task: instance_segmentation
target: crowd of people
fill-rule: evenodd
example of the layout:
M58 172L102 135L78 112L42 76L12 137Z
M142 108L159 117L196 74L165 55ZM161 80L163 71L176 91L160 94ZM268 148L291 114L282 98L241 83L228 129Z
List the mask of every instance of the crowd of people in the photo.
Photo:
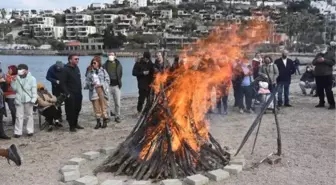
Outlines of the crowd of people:
M66 119L69 125L70 132L75 132L79 129L85 129L79 124L78 119L82 106L82 84L81 73L78 67L79 56L75 54L69 54L67 64L58 61L49 68L45 78L51 83L51 94L43 84L37 82L26 64L8 66L8 73L4 76L1 69L0 78L0 139L10 139L4 131L3 118L6 114L6 102L11 114L12 125L14 126L14 138L22 137L24 121L27 125L26 129L29 137L34 135L34 124L33 113L34 107L44 116L48 126L48 131L52 131L54 127L63 127L62 107L64 104ZM234 107L238 107L240 113L254 113L253 100L257 99L260 94L269 94L274 91L278 93L276 105L280 107L284 106L291 107L289 96L290 91L291 77L296 72L300 73L299 67L300 61L296 58L293 62L288 56L288 51L284 50L281 57L274 61L270 56L263 56L257 52L250 65L248 60L238 59L232 63L232 81L219 84L215 88L221 92L217 97L217 105L218 113L228 115L228 100L229 92L232 86L234 99ZM108 59L103 63L100 56L95 56L91 61L85 73L84 89L89 90L89 96L97 122L94 129L105 128L113 116L116 123L121 123L121 93L123 69L120 61L116 58L116 54L112 52L108 54ZM333 78L333 68L335 61L333 52L327 47L319 53L313 61L312 65L308 65L300 80L299 85L303 94L307 95L306 89L311 88L310 95L319 96L319 103L316 107L325 107L325 102L324 98L326 94L330 110L336 109L332 90ZM184 65L183 60L176 56L172 65L168 61L165 53L157 52L153 63L150 52L145 52L135 63L131 74L137 78L139 93L137 107L138 115L142 112L145 103L150 96L151 84L154 80L155 74L174 70ZM18 164L20 157L15 151L15 145L8 149L0 149L0 154Z

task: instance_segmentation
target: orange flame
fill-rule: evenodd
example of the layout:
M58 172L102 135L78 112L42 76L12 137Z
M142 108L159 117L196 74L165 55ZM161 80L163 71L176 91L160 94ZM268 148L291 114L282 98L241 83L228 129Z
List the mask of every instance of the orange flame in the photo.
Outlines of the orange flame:
M209 125L205 118L205 115L211 105L210 96L212 88L222 84L230 85L232 75L232 65L235 60L245 58L244 53L246 47L250 47L265 40L269 34L268 27L268 23L262 22L250 21L243 30L240 25L234 24L219 25L207 38L198 40L193 44L182 51L180 55L183 64L173 72L165 71L167 72L156 75L155 80L152 86L157 94L159 92L161 84L166 84L171 78L173 81L166 93L169 104L168 105L172 112L172 119L175 121L168 121L169 117L163 117L160 125L153 129L148 134L148 144L141 150L140 157L144 159L145 154L149 152L152 139L165 128L165 124L169 123L171 129L172 141L172 151L178 151L181 147L181 143L185 142L189 144L194 151L199 151L203 143L208 141L208 135ZM193 129L191 122L195 125ZM196 129L197 136L194 134Z

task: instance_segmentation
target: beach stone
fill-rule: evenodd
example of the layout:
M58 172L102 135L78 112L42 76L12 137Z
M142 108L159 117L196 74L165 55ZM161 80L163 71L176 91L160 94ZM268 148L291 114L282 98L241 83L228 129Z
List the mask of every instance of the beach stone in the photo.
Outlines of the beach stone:
M83 157L89 160L93 160L99 157L100 153L95 151L90 151L85 153L84 152Z
M76 179L80 178L80 173L77 169L77 171L72 171L64 172L62 178L63 182L67 182L76 180Z
M234 159L229 162L229 164L234 165L242 165L244 167L246 164L246 160L245 159L241 159L237 158L239 159Z
M135 181L132 183L130 184L133 185L151 185L151 181L147 181L141 180L143 181Z
M116 147L106 147L101 149L100 148L100 152L107 155L108 154L110 154L114 152L115 148Z
M231 174L236 175L242 171L242 165L228 165L224 167L224 170L230 173L230 176Z
M185 179L185 183L187 183L189 185L204 185L208 183L209 183L209 179L206 177L200 174L196 174L196 175L189 176Z
M79 165L66 165L62 167L60 171L63 175L64 172L74 171L78 171L79 169Z
M230 177L230 176L229 172L225 171L221 169L217 169L217 170L210 171L205 174L210 180L215 181L221 181Z
M83 177L82 177L74 181L74 185L97 185L98 183L98 181L97 177L93 176L85 176Z
M123 181L121 180L108 180L104 181L101 185L123 185Z
M178 179L165 179L167 180L162 180L160 184L161 185L183 185L183 183Z
M68 161L68 165L79 165L79 166L85 162L85 159L77 157L75 158L73 158Z

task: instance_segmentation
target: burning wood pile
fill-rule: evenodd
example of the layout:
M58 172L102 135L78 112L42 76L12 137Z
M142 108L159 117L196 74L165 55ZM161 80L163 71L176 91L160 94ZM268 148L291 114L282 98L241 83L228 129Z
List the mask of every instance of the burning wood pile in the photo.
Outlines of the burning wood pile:
M167 71L161 74L155 75L155 80L152 85L153 95L148 102L140 118L132 131L125 141L121 143L113 155L109 156L104 163L95 170L95 173L104 171L115 172L115 175L125 174L139 180L152 178L154 179L177 178L195 174L199 171L205 171L222 168L229 163L230 155L227 151L226 152L209 132L209 121L204 117L211 105L210 94L212 87L224 84L229 86L232 76L232 61L238 58L244 58L243 46L260 42L265 35L266 29L262 24L258 24L258 29L255 23L250 23L245 31L238 34L239 30L237 25L232 25L220 26L206 38L198 41L191 48L187 48L180 54L181 65L174 71ZM256 32L257 37L249 35L251 31Z

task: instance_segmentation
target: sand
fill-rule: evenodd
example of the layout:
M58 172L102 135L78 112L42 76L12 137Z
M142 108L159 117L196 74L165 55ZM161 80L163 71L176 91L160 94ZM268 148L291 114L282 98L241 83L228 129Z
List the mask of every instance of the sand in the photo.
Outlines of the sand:
M241 152L247 160L247 165L243 172L223 182L217 183L211 182L210 185L247 185L273 184L280 185L301 185L334 184L336 178L335 171L336 134L335 129L335 111L313 108L318 102L317 98L302 96L298 86L298 76L295 76L291 88L291 102L294 107L281 109L279 116L282 137L283 149L282 163L272 166L263 163L257 168L251 168L252 164L260 160L276 149L276 133L274 121L272 115L268 113L264 116L255 151L251 156L251 150L254 137L251 137ZM108 129L93 130L95 118L92 113L92 107L89 102L85 102L80 117L80 124L86 128L74 134L68 132L68 125L64 123L65 127L50 133L39 130L37 124L35 135L31 138L24 137L7 141L0 140L0 147L7 147L13 143L18 146L23 157L23 166L17 167L13 164L9 166L6 160L1 160L0 185L61 185L59 169L71 158L90 150L95 150L107 146L116 146L126 137L133 127L136 121L134 115L136 108L136 97L130 97L122 100L122 111L124 118L122 123L113 125L109 124ZM230 106L228 117L214 114L210 115L211 125L211 132L218 141L224 146L228 146L232 148L237 148L256 115L246 114L242 115L232 108L232 98L229 102ZM90 174L91 170L97 163L87 164L83 173ZM102 180L111 174L100 174L98 178ZM12 131L8 130L11 136Z

